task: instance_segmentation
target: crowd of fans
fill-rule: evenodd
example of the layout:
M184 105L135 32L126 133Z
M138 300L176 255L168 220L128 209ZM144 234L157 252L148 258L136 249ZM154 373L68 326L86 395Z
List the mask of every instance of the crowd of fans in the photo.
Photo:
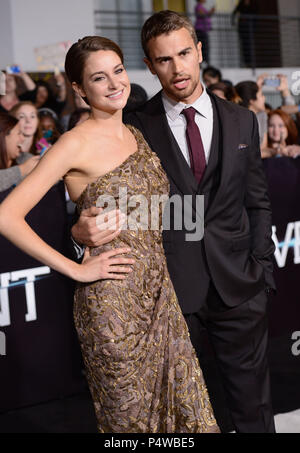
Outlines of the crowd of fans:
M223 80L221 71L213 67L208 67L203 70L202 75L203 81L207 88L215 94L220 97L231 102L234 102L254 112L258 120L261 152L262 158L278 157L282 156L295 158L300 156L300 111L295 99L290 90L288 84L287 76L280 74L277 75L278 85L275 89L281 96L281 104L277 106L273 109L271 105L267 104L263 90L265 82L271 78L268 74L264 73L257 78L256 82L252 81L242 81L234 86L229 80Z
M46 82L42 80L36 82L26 73L21 70L19 74L5 74L5 94L0 97L0 192L7 190L18 184L37 164L41 156L49 147L55 143L62 133L81 122L82 118L87 119L89 114L89 109L83 100L72 99L73 108L71 114L64 114L67 102L67 87L64 75L60 73L53 76L55 90Z
M42 154L55 143L62 133L75 127L89 117L90 110L84 99L69 90L69 96L64 74L54 74L52 86L44 81L35 81L22 70L19 74L6 74L6 94L0 96L0 191L8 190L18 184L37 164ZM258 120L261 151L262 158L278 157L283 156L294 158L300 156L299 121L299 108L289 89L287 77L280 74L276 76L280 83L276 89L281 95L281 104L274 109L266 103L263 91L265 81L269 76L265 74L260 75L256 81L242 81L235 86L228 80L224 80L219 69L209 66L202 71L203 84L212 92L218 96L230 102L234 102L254 112ZM132 111L147 100L147 92L140 86L132 83L132 92L127 105L124 111ZM20 95L20 83L23 89Z
M54 74L52 86L43 80L35 81L26 73L22 71L17 74L6 74L4 70L5 76L5 94L0 96L0 193L11 189L30 173L38 163L42 155L57 141L61 134L72 129L89 118L90 112L89 105L78 95L68 88L63 74ZM131 94L124 112L130 112L147 100L147 93L140 85L132 84ZM67 211L70 217L74 214L75 207L66 190Z

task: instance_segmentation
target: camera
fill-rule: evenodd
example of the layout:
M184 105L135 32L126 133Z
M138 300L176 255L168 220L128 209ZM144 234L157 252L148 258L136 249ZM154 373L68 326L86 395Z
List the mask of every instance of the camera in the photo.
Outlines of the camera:
M263 80L265 81L262 83L266 86L271 87L275 87L273 88L279 87L280 83L280 79L278 77L274 76L273 77L269 77Z
M6 69L7 74L20 74L21 72L21 70L19 66L17 65L10 65L12 66L8 66Z

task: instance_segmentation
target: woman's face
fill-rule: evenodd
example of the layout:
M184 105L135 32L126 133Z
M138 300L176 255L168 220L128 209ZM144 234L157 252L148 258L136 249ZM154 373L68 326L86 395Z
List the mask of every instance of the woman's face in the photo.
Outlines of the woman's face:
M22 151L21 146L24 141L24 137L21 131L20 125L18 122L10 132L5 138L6 146L8 157L10 161L14 161L20 154Z
M38 86L37 90L36 99L36 104L40 106L44 104L47 100L49 95L48 92L47 88L44 86Z
M38 126L39 120L37 115L37 111L35 107L30 105L22 105L18 110L16 114L16 118L19 120L20 128L24 136L29 137L33 137L36 132Z
M79 87L75 84L72 85L79 90L79 94L83 97L87 97L90 103L91 107L108 113L112 113L125 107L130 93L130 83L125 69L119 56L113 51L108 50L106 51L100 50L90 54L86 62L83 75L83 86Z
M45 115L41 117L40 122L40 123L43 135L44 134L48 131L54 131L56 126L55 127L55 122L53 118L51 116Z
M268 133L270 140L274 143L279 143L286 140L288 136L288 130L280 116L276 114L274 114L269 118L268 127Z

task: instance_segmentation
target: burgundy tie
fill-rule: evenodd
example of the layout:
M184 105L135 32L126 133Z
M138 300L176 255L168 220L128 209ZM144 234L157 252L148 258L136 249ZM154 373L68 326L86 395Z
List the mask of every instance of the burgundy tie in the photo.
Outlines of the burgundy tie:
M192 106L188 108L183 110L182 113L185 117L187 122L186 136L188 145L192 171L199 184L203 177L206 167L206 160L205 153L201 136L199 129L195 121L195 117L196 111Z

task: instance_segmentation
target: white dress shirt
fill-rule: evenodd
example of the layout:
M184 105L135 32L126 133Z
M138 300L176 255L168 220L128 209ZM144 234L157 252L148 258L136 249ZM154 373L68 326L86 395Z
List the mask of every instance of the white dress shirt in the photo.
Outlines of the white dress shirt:
M204 86L203 91L200 97L191 105L186 104L181 102L177 102L171 99L163 92L162 96L162 100L166 114L168 123L175 138L189 166L191 166L188 145L186 137L186 132L187 122L185 116L181 114L182 110L187 108L192 107L196 110L195 121L199 128L205 153L206 161L208 164L211 148L213 129L213 111L212 102Z

